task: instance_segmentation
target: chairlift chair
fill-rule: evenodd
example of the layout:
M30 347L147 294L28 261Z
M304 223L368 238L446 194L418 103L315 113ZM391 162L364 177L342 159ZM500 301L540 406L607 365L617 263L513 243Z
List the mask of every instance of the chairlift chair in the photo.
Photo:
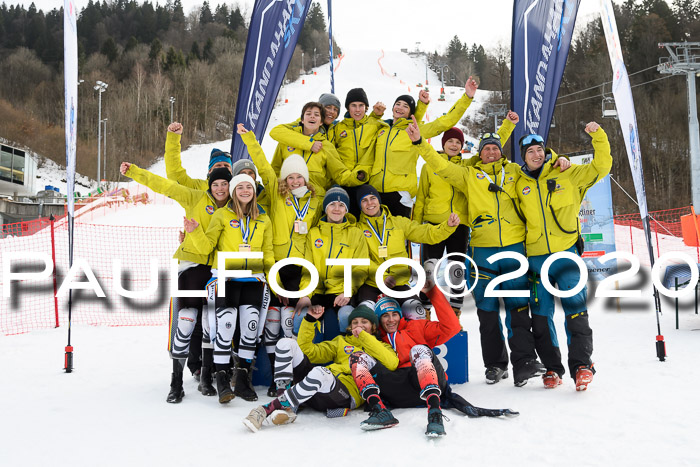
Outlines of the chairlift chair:
M614 98L610 97L604 97L602 101L602 118L617 118L618 116L615 104Z

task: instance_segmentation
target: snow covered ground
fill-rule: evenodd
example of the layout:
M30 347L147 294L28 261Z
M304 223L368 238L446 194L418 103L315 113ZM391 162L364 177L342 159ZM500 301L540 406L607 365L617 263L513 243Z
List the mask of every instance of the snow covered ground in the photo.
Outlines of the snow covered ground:
M66 328L36 331L14 336L0 336L3 373L0 383L1 416L0 431L0 466L189 465L209 463L307 465L556 465L700 465L700 458L694 443L700 423L697 384L700 380L696 356L700 354L700 317L692 311L692 299L683 299L679 330L675 330L673 303L664 299L661 323L669 354L666 362L656 360L654 342L656 327L648 272L640 274L643 299L597 299L589 289L589 308L595 343L594 358L598 372L588 392L577 393L568 375L563 386L547 391L537 379L522 388L514 388L511 378L491 387L484 383L477 320L472 300L468 298L461 322L469 334L469 382L454 388L476 406L520 410L521 416L514 419L469 419L451 410L445 439L425 440L426 410L406 409L394 411L401 424L392 429L368 434L358 428L365 415L361 410L341 419L328 419L322 414L304 410L294 424L282 427L266 427L258 434L249 433L240 422L256 404L235 399L225 407L197 393L194 379L185 378L186 397L180 405L165 404L171 365L166 351L167 333L165 326L123 327L74 326L75 373L62 373ZM349 88L364 86L371 102L383 100L389 109L397 95L409 92L417 96L416 84L425 80L425 66L404 54L375 51L347 51L336 73L336 89L342 103ZM179 205L159 204L110 210L92 217L92 224L180 227L182 211ZM319 67L316 74L284 87L269 127L296 119L303 103L328 90L328 67ZM211 148L229 149L229 141L193 147L183 153L183 164L192 177L203 177ZM448 87L445 102L436 102L439 89L437 77L430 71L429 78L433 100L427 117L432 120L448 110L463 91ZM563 355L567 354L562 311L557 311L557 323ZM45 183L60 186L61 172L46 172ZM270 157L276 143L266 137L262 146ZM151 169L164 175L162 161ZM260 403L269 400L259 387ZM475 112L480 94L467 112ZM135 191L134 184L122 185Z

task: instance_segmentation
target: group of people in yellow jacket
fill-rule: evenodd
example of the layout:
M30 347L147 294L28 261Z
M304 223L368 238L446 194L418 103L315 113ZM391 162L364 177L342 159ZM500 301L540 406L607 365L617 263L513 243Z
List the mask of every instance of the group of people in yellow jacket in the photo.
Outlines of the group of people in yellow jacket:
M232 162L227 152L212 150L207 180L189 179L180 162L181 125L175 122L168 127L165 156L167 179L125 162L120 172L179 202L185 210L185 234L175 256L180 262L179 290L208 291L211 307L200 297L177 297L172 300L169 350L174 363L167 402L180 402L184 395L182 375L197 325L202 327L202 365L199 376L199 391L227 403L236 396L249 400L258 400L249 375L258 345L263 341L276 375L267 393L281 406L252 415L257 428L268 415L273 424L288 423L290 406L284 395L299 394L289 390L289 378L278 378L278 369L301 364L289 342L294 335L310 337L317 327L327 342L337 342L322 357L337 362L325 369L332 375L303 397L323 409L347 409L359 405L351 382L343 379L336 356L358 347L390 369L395 365L390 345L380 343L371 333L366 309L373 310L382 288L409 291L410 267L400 264L386 268L382 278L376 278L377 269L389 259L408 257L407 242L425 244L424 258L438 259L446 252L466 253L470 233L469 255L479 268L470 273L479 318L486 382L492 384L508 377L508 361L497 299L486 294L490 280L520 267L512 257L492 263L487 259L497 252L527 253L531 275L502 283L496 289L531 290L530 297L505 297L506 325L515 385L521 386L534 376L543 376L545 387L557 387L565 372L553 322L553 298L541 283L542 264L552 253L575 250L579 239L578 210L586 190L611 169L611 157L606 135L594 121L585 127L593 139L595 157L591 165L570 167L568 160L555 154L538 135L528 135L519 141L524 166L507 161L502 149L519 119L512 111L498 132L482 135L477 156L462 160L463 132L454 127L470 104L478 87L471 77L465 86L465 93L446 114L429 123L422 123L430 98L426 91L420 93L418 107L410 94L397 97L390 120L380 120L386 107L379 101L368 116L369 102L361 87L347 92L345 119L332 121L340 112L340 101L331 93L305 105L298 121L276 127L269 134L279 142L270 163L253 133L239 124L237 129L251 159ZM585 289L576 296L563 299L569 345L569 369L580 391L593 379L592 334L587 319ZM563 289L576 287L578 270L559 263L559 268L549 268L549 280ZM426 319L426 313L418 294L397 300L403 319ZM315 267L319 277L317 286L310 291L311 273L298 264L288 264L269 275L274 263L291 258L305 259ZM329 259L370 260L354 267L347 285L344 266L327 264ZM307 290L300 299L270 292L270 281L289 292ZM251 274L241 277L218 271L220 255L226 255L225 270L248 270ZM442 134L443 153L436 152L426 139ZM234 389L230 377L232 347L237 358ZM418 155L426 160L418 183L416 168ZM320 351L305 338L302 353ZM450 274L465 276L464 265L452 268ZM458 315L462 302L457 297L450 302ZM217 286L225 287L225 297L218 297ZM309 392L309 378L299 383ZM452 287L458 293L463 284Z

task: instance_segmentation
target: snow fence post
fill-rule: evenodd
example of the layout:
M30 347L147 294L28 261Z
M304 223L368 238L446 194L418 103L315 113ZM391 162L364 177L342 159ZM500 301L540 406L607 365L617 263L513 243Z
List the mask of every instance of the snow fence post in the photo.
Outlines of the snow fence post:
M55 322L55 328L59 327L58 301L57 296L57 281L56 264L55 241L55 233L54 235L55 219L52 213L49 218L50 222L51 241L51 245L52 259L54 265L53 270L53 284L54 300Z

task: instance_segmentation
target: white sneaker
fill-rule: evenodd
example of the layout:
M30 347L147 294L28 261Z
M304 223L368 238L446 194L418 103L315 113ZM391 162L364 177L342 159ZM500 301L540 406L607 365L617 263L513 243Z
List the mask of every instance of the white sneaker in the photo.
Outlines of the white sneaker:
M259 431L267 416L266 412L263 406L258 406L252 410L249 414L243 421L243 423L250 431L255 432Z
M270 421L275 425L283 425L293 423L298 415L294 411L290 410L279 410L279 409L272 412L269 416Z

